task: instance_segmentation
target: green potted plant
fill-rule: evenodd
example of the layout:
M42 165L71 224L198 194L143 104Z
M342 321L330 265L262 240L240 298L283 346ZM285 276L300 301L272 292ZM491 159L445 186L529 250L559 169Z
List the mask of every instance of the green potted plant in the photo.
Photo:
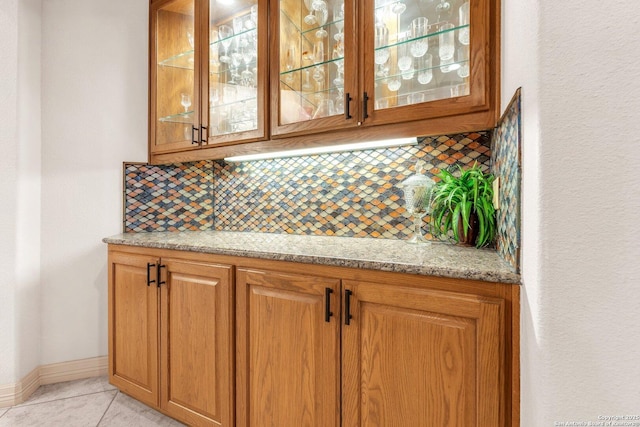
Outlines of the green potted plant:
M437 176L440 180L434 187L431 199L431 224L434 235L449 236L455 241L463 245L481 247L489 245L493 242L496 232L496 217L493 202L493 182L496 178L491 174L484 174L477 162L471 168L464 170L459 166L457 176L446 170L442 170Z

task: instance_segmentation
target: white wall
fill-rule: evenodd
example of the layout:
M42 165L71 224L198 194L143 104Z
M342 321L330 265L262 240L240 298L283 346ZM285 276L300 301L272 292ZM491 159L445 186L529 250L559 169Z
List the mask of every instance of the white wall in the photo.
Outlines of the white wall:
M640 410L640 338L640 262L639 224L640 216L640 143L640 37L640 15L636 1L624 0L609 5L596 0L578 2L534 1L503 2L503 107L518 86L523 86L523 289L521 329L522 393L522 427L552 426L555 421L597 421L600 415L638 414Z
M43 82L42 121L42 364L46 364L98 356L107 354L107 280L106 247L100 239L122 231L122 161L146 161L147 120L148 0L48 0L43 2L42 51Z
M16 373L20 379L39 365L41 336L40 331L40 296L41 284L40 277L41 165L41 36L42 0L20 0L18 10L18 84L17 89L18 133L18 168L16 238L16 345Z
M0 202L3 206L0 210L0 269L3 273L0 278L0 384L7 384L15 382L17 375L15 371L15 303L16 285L15 281L16 245L16 210L17 202L16 191L18 179L17 126L17 23L18 10L17 0L8 0L0 3L0 53L2 57L0 64L0 95L3 99L0 103L0 149L2 153L0 157Z
M2 204L0 211L0 269L3 273L0 282L0 377L0 385L15 383L39 364L40 326L39 310L40 202L40 29L41 8L40 0L3 1L0 7L0 51L2 55L0 66L0 92L2 99L0 106L0 168L2 175L0 182L0 200Z

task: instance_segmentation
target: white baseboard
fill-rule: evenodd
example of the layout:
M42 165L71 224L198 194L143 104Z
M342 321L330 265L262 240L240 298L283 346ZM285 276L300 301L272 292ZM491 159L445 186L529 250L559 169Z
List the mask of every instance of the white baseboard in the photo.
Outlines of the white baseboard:
M12 406L22 403L41 385L56 383L100 376L108 374L108 356L91 358L39 366L32 371L20 381L16 383L7 385L0 385L0 408Z

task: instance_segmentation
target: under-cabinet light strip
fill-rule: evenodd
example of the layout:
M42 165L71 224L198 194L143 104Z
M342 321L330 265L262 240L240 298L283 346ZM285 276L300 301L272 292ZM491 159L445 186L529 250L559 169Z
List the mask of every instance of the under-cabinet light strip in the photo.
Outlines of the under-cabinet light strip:
M308 148L274 152L235 156L225 158L224 160L228 162L239 162L260 160L278 158L296 157L300 156L327 153L332 153L348 151L353 151L401 146L406 145L414 145L418 142L416 137L410 138L402 138L346 144Z

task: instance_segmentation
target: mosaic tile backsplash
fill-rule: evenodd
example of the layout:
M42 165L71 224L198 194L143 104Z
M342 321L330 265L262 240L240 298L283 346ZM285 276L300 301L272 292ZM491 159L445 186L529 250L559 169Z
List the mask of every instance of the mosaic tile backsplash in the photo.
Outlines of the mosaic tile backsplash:
M212 179L212 161L202 161L195 163L155 166L136 163L124 163L124 232L208 230L212 228L213 220Z
M494 175L500 179L501 187L499 194L499 202L500 208L497 212L497 221L498 231L496 239L496 249L503 259L513 268L515 272L519 272L520 262L520 228L521 172L521 117L520 113L521 97L521 90L518 89L510 104L506 109L493 134L492 143L492 153L491 170Z
M418 145L381 149L236 163L214 162L214 229L222 231L244 231L353 237L374 237L404 239L412 234L412 222L405 210L402 191L397 185L414 173L415 162L420 158L427 163L427 174L432 175L454 164L469 165L476 161L488 168L490 160L489 132L423 138ZM426 234L428 217L424 217L424 229Z
M467 166L477 162L500 178L497 252L519 273L520 247L521 118L520 112L521 95L519 89L494 131L421 138L418 145L383 149L238 163L214 161L158 166L135 163L124 163L124 232L202 230L237 231L405 239L412 234L412 225L404 207L402 192L398 184L414 173L415 162L420 159L426 162L428 175L433 176L443 169L458 165ZM428 232L428 215L424 220L423 230L427 238L434 239Z

